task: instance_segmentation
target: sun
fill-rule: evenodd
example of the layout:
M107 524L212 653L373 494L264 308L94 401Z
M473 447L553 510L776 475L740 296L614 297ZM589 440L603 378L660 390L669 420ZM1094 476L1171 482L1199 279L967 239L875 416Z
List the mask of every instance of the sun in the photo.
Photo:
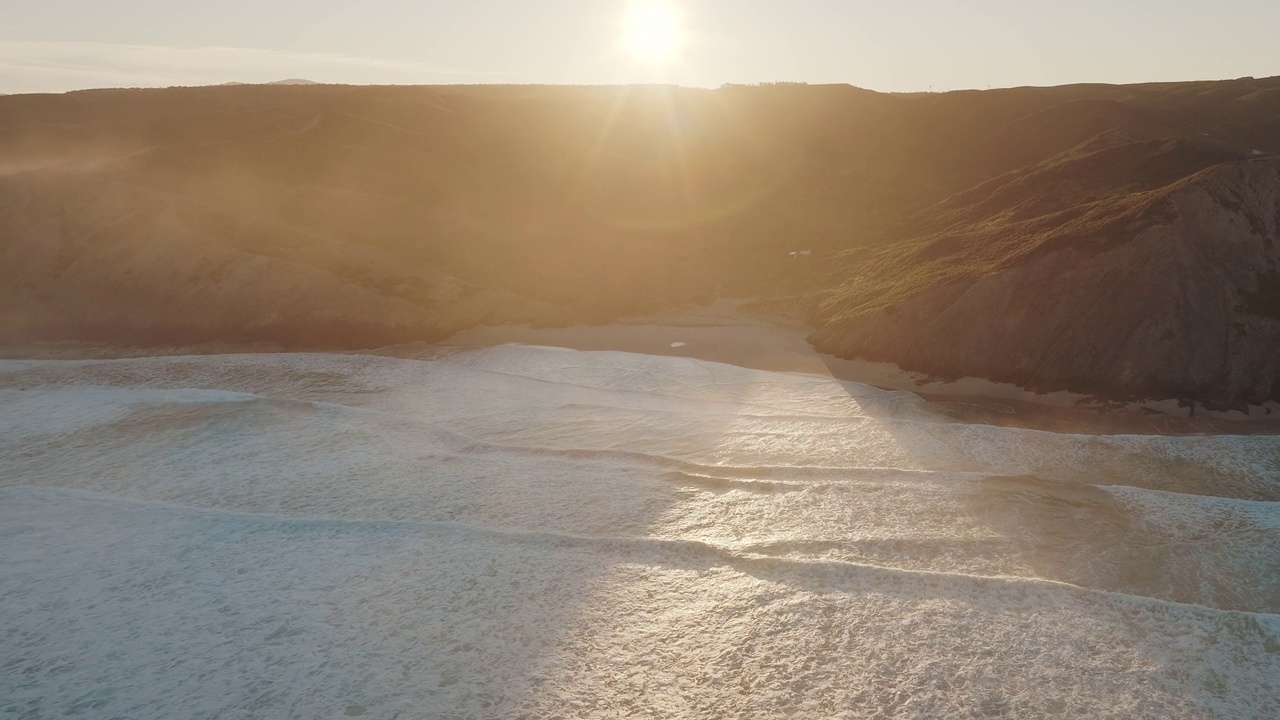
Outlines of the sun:
M624 27L624 42L627 49L637 58L653 63L657 63L670 59L675 53L681 41L681 28L679 14L672 2L665 0L633 0L627 11Z

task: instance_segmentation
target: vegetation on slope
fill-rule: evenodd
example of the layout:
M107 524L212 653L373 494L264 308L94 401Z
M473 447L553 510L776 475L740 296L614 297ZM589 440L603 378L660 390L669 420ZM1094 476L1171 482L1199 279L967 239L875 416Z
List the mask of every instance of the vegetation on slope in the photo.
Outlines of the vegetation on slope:
M1010 89L981 92L887 95L845 86L778 85L707 90L660 87L460 87L245 86L105 91L0 98L0 231L6 308L0 331L8 339L129 337L131 342L273 339L295 346L365 345L409 338L432 339L477 322L587 323L730 295L796 299L811 306L821 348L845 352L863 320L928 293L989 278L1066 250L1096 254L1114 249L1171 220L1169 189L1211 167L1280 152L1280 78L1224 82ZM812 250L807 261L788 261L789 251Z

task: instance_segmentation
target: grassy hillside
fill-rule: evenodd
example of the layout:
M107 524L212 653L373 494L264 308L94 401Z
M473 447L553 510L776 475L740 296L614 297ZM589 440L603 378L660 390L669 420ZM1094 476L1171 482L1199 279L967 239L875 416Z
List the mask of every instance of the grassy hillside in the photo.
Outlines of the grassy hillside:
M728 295L781 298L811 306L826 343L870 315L938 288L990 276L1064 248L1102 249L1123 243L1170 215L1166 189L1211 167L1280 152L1280 78L1123 86L1086 85L930 94L881 94L846 86L769 85L708 90L661 87L469 87L227 86L0 97L0 224L7 308L0 331L9 340L128 337L132 341L276 339L295 345L358 346L408 338L430 339L483 321L590 322ZM796 248L813 251L804 262L787 260Z

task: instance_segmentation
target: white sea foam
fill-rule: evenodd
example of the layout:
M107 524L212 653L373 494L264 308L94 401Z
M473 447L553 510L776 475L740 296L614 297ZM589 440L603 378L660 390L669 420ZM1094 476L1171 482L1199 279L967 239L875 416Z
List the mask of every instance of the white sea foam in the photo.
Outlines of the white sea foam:
M96 361L0 361L0 712L20 717L400 716L909 717L1277 717L1280 705L1280 438L1079 436L957 423L937 416L918 397L814 376L752 370L686 358L505 346L417 360L343 354L248 355Z

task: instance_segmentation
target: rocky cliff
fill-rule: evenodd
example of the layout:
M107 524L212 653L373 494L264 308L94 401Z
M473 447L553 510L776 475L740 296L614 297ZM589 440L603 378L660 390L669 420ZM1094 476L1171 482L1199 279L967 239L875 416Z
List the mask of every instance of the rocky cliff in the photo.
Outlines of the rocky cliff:
M715 90L661 87L445 87L243 86L0 97L0 343L81 339L139 346L263 341L291 348L363 348L410 340L434 340L485 322L592 323L735 295L811 310L815 346L842 355L888 360L941 376L971 375L1121 398L1171 397L1229 408L1280 396L1275 359L1280 285L1276 254L1276 157L1280 156L1280 78L1119 86L1089 85L928 94L881 94L847 86L729 86Z
M1077 236L1050 239L1002 266L971 276L925 284L898 301L863 314L825 319L815 334L816 345L841 355L887 360L941 377L980 376L1038 389L1066 389L1124 399L1193 398L1223 410L1280 398L1280 158L1222 163L1142 197L1120 214ZM960 268L973 266L975 253L969 248L938 247L944 239L925 246L919 253L937 252L930 262ZM865 300L857 287L838 291L828 302L828 317L841 306ZM897 260L897 264L877 267L883 274L919 272L919 260Z

